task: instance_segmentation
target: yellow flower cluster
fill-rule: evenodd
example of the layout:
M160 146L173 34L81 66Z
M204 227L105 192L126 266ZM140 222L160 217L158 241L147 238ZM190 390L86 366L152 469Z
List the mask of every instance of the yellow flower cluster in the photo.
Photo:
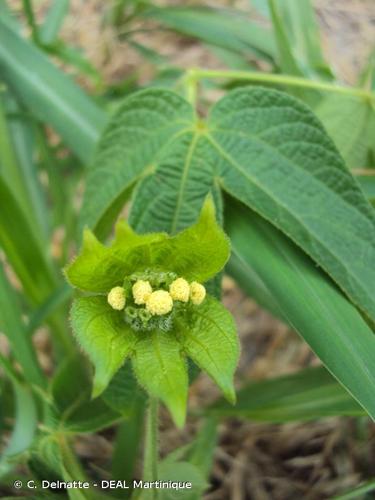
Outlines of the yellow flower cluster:
M188 302L190 294L190 290L189 283L183 278L177 278L177 279L173 281L169 287L169 292L173 300L184 302Z
M190 284L190 298L194 305L200 305L203 301L204 300L206 295L206 291L205 287L201 284L195 281Z
M146 303L146 309L153 315L163 315L168 313L172 310L173 306L173 302L172 298L168 292L164 290L157 290L151 294L149 298Z
M133 295L135 304L140 305L145 304L150 297L152 293L152 289L151 284L147 281L141 280L139 280L133 285L132 290Z
M125 291L122 287L118 286L112 288L107 297L107 300L109 304L112 308L116 310L120 310L124 309L126 301L125 292Z
M189 284L185 279L180 277L174 280L169 287L169 292L165 290L159 290L153 291L149 281L141 280L137 280L132 287L132 292L135 304L140 305L144 304L147 311L153 315L165 315L172 311L173 307L173 301L178 301L186 303L190 300L195 305L200 305L206 297L206 290L203 285L195 281ZM120 310L124 309L126 301L125 290L119 286L115 286L109 293L107 299L112 308L116 310Z

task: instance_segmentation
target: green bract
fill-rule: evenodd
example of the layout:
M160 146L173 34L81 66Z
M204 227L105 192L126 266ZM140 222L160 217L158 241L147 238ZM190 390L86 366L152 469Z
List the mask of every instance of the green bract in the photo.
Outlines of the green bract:
M239 347L233 318L217 300L208 295L200 306L192 303L176 302L172 312L163 316L152 316L151 320L145 309L139 309L127 300L125 310L115 310L108 304L107 295L115 286L123 286L129 295L132 280L149 278L154 284L157 277L161 286L179 276L190 282L204 282L216 275L224 266L229 256L230 248L228 239L216 221L213 202L208 198L196 224L174 236L161 233L138 235L123 220L117 224L115 237L109 248L100 243L91 231L85 230L82 250L78 256L65 270L68 279L72 286L91 294L74 299L71 315L72 326L77 339L95 367L93 395L98 396L107 386L113 376L128 357L132 359L133 368L139 382L151 395L159 398L167 405L177 425L183 425L185 419L188 383L186 355L213 378L228 399L233 402L235 398L232 379L239 355ZM139 311L143 313L141 318L136 315ZM132 314L136 320L132 324Z

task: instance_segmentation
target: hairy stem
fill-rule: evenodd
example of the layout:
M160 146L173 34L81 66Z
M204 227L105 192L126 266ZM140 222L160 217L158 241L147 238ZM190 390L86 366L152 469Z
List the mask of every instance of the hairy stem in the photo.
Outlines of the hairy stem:
M279 74L275 74L259 72L228 70L209 70L194 68L189 70L186 75L186 81L198 81L202 79L234 79L257 82L270 83L291 86L307 88L343 94L365 98L372 101L375 100L375 94L364 89L348 87L331 83L305 79L305 78Z
M143 481L153 481L157 480L158 446L158 401L156 398L150 397L149 406L146 417L146 430L144 451ZM152 498L156 498L156 489L150 489L149 492L154 492Z

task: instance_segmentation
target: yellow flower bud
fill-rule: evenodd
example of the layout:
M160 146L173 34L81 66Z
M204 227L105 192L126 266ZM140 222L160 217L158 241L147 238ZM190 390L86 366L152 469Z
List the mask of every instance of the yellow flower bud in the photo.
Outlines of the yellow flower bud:
M195 281L190 284L190 298L194 305L200 305L203 301L204 300L206 295L206 291L205 287L201 284Z
M190 288L188 282L183 278L178 278L172 282L169 288L169 291L171 296L173 300L184 302L188 302L190 293Z
M152 292L152 288L149 282L150 281L139 280L133 285L132 290L133 295L135 304L139 305L144 304L146 303Z
M116 310L120 310L124 309L126 301L125 291L124 288L120 287L121 286L117 286L113 288L112 288L107 297L107 300L109 304L112 308Z
M163 290L157 290L150 295L146 303L146 309L153 315L163 315L168 313L172 310L173 306L173 302L172 298L168 292Z

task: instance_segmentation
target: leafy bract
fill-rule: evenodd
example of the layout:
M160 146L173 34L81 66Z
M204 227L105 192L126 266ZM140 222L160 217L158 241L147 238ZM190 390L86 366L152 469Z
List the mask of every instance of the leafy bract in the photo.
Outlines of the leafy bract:
M140 336L136 346L135 354L132 359L133 367L138 380L152 396L160 398L167 406L170 410L176 424L181 427L183 426L185 419L187 396L188 382L186 363L181 352L181 347L173 331L165 333L165 332L154 331L149 335L144 335Z
M85 229L82 250L78 257L66 268L66 275L70 283L81 290L99 293L107 293L114 286L122 285L125 276L149 268L156 268L165 271L172 271L188 280L195 280L203 282L211 278L223 268L230 254L229 241L224 232L216 221L214 205L211 199L207 199L202 209L201 214L196 224L174 236L169 237L164 233L152 233L138 236L125 221L120 221L116 227L116 236L111 246L107 247L100 242L90 230Z
M201 306L193 310L186 323L180 322L179 327L180 341L186 353L198 366L209 374L221 389L228 400L233 403L235 402L235 393L233 385L233 375L238 362L239 352L239 344L234 321L231 315L221 304L212 297L208 297Z
M78 341L91 360L95 367L95 375L93 387L93 396L99 395L106 387L113 376L123 363L126 357L130 354L135 342L135 337L130 327L122 320L121 316L108 305L105 297L94 296L96 297L83 297L75 299L73 305L71 314L72 326Z
M189 280L194 280L204 282L216 275L224 266L229 257L230 251L230 245L229 240L222 229L215 220L215 209L212 199L208 198L203 206L197 223L181 232L175 236L167 239L159 244L154 244L155 256L151 256L152 264L158 266L167 266L168 270L173 271Z
M167 236L161 233L145 235L141 237L132 231L125 221L120 221L116 228L116 236L111 246L107 247L101 243L89 229L85 229L81 253L65 270L67 278L72 285L82 290L100 293L107 293L113 287L122 284L125 276L150 265L151 243L165 240Z
M155 330L151 332L134 332L123 320L121 313L110 308L106 301L105 297L93 296L75 299L71 315L73 329L80 343L95 367L93 395L98 396L107 386L113 376L124 362L127 356L131 357L135 374L140 384L152 395L161 399L170 410L177 425L182 426L185 418L188 382L185 354L190 357L215 380L227 398L233 402L235 398L232 379L238 358L238 343L233 321L227 311L214 299L208 296L203 304L194 310L176 316L176 328L169 332L162 332Z

